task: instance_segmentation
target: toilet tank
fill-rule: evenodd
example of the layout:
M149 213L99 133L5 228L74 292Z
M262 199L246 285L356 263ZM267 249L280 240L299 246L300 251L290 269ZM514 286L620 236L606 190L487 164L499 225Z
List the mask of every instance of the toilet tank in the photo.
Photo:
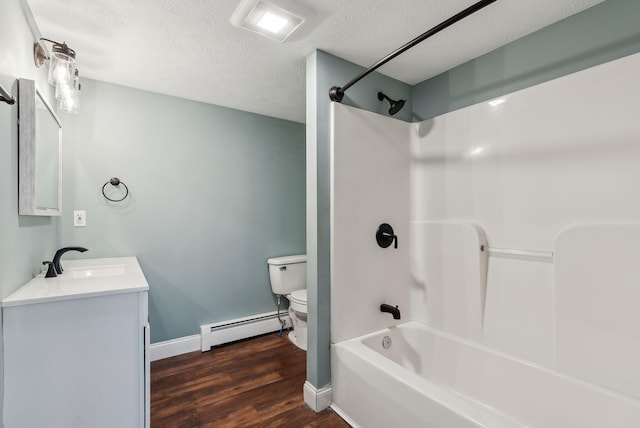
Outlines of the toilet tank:
M287 295L294 291L306 288L306 263L307 259L306 255L295 255L289 256L271 258L267 260L269 268L269 273L271 286L273 294Z

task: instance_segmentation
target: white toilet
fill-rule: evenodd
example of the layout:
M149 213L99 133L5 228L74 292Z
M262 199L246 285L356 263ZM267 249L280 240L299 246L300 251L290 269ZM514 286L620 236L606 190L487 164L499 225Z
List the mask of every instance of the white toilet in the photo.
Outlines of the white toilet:
M274 294L286 297L289 301L289 315L292 323L293 329L288 335L289 339L298 347L306 351L307 349L307 301L306 278L306 265L307 259L306 255L293 255L268 259L269 270L271 287Z

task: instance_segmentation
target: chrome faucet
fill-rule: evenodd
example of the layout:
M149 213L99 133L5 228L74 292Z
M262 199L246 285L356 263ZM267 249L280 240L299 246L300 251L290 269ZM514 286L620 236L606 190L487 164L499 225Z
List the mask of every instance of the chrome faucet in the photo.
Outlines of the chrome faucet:
M390 305L386 304L381 304L380 307L380 311L383 312L391 313L392 314L394 319L401 319L400 311L397 305L394 307Z
M69 251L74 251L85 252L89 250L83 247L65 247L57 250L51 263L54 269L57 274L61 274L63 271L62 267L60 263L60 260L63 254Z

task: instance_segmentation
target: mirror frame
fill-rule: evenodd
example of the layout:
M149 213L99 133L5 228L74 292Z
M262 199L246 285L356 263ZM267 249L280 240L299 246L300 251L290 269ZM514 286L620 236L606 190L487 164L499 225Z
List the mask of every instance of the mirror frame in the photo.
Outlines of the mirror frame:
M19 174L18 211L19 215L50 216L60 216L62 212L62 124L51 106L36 87L34 80L24 79L19 79ZM40 99L58 126L58 181L57 185L58 193L58 201L57 208L38 208L36 202L36 152L38 136L36 134L36 106L37 98Z

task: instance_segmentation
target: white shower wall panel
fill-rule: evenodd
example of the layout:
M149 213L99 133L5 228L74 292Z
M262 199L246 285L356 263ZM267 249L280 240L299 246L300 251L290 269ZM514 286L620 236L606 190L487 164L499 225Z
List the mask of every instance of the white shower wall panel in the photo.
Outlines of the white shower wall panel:
M554 276L556 237L571 225L588 223L609 224L640 224L640 198L638 188L640 181L640 80L636 77L640 66L640 54L636 54L532 87L503 96L501 104L480 103L413 125L411 135L411 221L464 222L476 224L484 230L490 248L545 252L550 255L548 259L491 256L489 261L482 344L524 359L559 369L557 349L562 350L563 365L570 365L565 358L570 352L559 331L558 316L565 318L573 315L559 314L556 304L557 280ZM612 290L624 288L618 277L611 272L608 285ZM597 256L583 260L592 264L602 259ZM570 289L581 290L580 284L573 284ZM604 264L595 269L612 269Z
M460 220L473 221L482 225L492 246L551 251L556 235L569 224L594 221L634 222L640 220L640 198L638 194L640 155L640 80L636 77L640 66L640 55L634 55L503 96L504 102L496 106L480 103L414 125L412 139L411 184L411 220Z
M484 344L492 348L551 367L555 367L555 345L553 263L538 263L527 260L509 259L494 257L489 262L488 284L484 323Z
M332 103L331 176L331 272L332 313L331 322L332 343L353 338L410 319L409 302L410 277L409 268L409 125L404 122L339 104ZM398 249L393 245L383 249L377 245L375 235L380 223L389 223L398 237ZM379 308L382 303L399 306L402 320L396 322L389 313L381 313Z
M481 341L486 286L488 254L486 238L482 230L473 224L432 222L411 222L411 233L410 267L413 281L411 289L411 303L413 319L468 340Z

